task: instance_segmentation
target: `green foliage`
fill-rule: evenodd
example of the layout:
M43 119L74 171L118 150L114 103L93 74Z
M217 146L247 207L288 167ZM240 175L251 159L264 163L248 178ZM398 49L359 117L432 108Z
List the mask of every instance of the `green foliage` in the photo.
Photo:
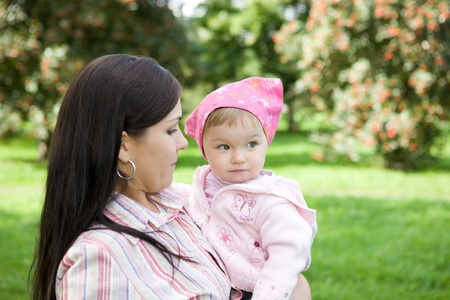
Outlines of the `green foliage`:
M325 150L346 155L352 161L359 160L356 149L359 144L377 145L377 151L384 159L385 165L390 168L414 169L430 159L430 152L446 128L450 114L449 82L450 9L447 1L441 0L415 1L411 0L383 0L361 1L321 0L313 2L306 24L294 21L284 26L274 37L278 50L286 61L296 63L301 75L296 84L296 92L309 98L318 110L326 110L331 112L329 121L333 130L332 134L312 136L316 141L326 145Z
M199 5L205 12L203 16L193 19L197 35L197 41L201 50L199 58L202 64L202 79L212 85L210 91L226 83L252 76L278 77L282 80L284 87L285 102L290 108L290 119L292 123L295 109L295 95L293 91L293 85L298 75L297 70L290 64L280 61L280 56L275 50L272 37L275 32L280 29L285 19L285 15L288 11L292 16L298 18L299 22L306 22L307 7L304 3L292 0L281 0L259 1L247 0L243 1L209 0ZM295 124L291 124L293 129Z
M44 0L8 0L0 2L0 124L0 136L10 133L14 133L23 130L21 120L31 122L30 134L40 140L49 142L56 117L58 106L74 75L78 71L88 62L94 58L102 55L123 52L154 57L158 62L172 71L176 76L188 79L187 68L191 65L187 39L184 28L173 15L166 1L146 0L117 0L85 1L71 0L66 1ZM6 122L12 113L15 117L16 122Z

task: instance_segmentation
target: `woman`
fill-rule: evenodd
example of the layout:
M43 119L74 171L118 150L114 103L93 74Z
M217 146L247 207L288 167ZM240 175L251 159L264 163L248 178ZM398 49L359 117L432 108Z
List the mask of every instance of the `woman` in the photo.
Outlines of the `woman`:
M178 126L181 117L180 86L177 80L153 59L126 55L111 55L98 58L86 66L74 79L63 101L58 117L50 152L45 200L41 218L40 233L34 260L33 299L185 299L194 298L229 299L232 287L216 255L184 209L185 198L171 186L178 151L186 147L187 143ZM302 276L298 287L308 285Z

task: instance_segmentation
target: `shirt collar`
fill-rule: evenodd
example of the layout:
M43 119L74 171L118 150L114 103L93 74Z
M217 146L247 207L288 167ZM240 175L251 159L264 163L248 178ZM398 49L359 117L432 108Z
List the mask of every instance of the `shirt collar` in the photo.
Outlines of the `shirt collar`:
M130 227L140 231L151 231L162 226L175 218L180 214L184 214L186 212L182 209L187 200L173 188L170 187L162 191L148 196L149 201L154 201L160 209L161 213L156 213L152 212L135 201L116 191L112 197L112 201L105 207L105 215L107 216L117 223Z

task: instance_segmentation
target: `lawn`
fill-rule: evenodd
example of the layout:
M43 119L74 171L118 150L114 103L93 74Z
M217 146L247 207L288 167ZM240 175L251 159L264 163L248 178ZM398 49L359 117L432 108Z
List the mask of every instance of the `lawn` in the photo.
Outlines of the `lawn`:
M300 184L309 206L317 210L319 231L315 239L312 251L313 258L311 267L305 274L311 286L313 299L450 299L450 267L449 263L450 243L449 225L450 217L450 146L444 151L445 156L442 161L419 172L409 173L381 169L369 151L363 153L364 160L357 165L345 162L331 163L319 163L310 158L310 152L318 149L302 134L291 134L279 132L269 149L265 167L274 170L276 174L296 179ZM28 271L31 262L45 179L45 163L37 161L37 151L33 141L18 138L0 142L0 299L29 299L26 286ZM193 140L189 138L190 146L181 152L174 177L175 181L190 182L196 166L204 163Z

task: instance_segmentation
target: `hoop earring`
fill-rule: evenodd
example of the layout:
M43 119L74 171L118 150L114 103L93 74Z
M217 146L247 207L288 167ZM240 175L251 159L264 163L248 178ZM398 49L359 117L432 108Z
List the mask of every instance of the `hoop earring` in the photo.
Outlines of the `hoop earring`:
M127 161L132 165L133 169L133 171L131 175L127 177L124 176L120 174L119 168L117 164L117 168L116 170L117 174L121 179L125 180L129 180L133 178L135 174L136 170L136 167L134 163L130 160Z

